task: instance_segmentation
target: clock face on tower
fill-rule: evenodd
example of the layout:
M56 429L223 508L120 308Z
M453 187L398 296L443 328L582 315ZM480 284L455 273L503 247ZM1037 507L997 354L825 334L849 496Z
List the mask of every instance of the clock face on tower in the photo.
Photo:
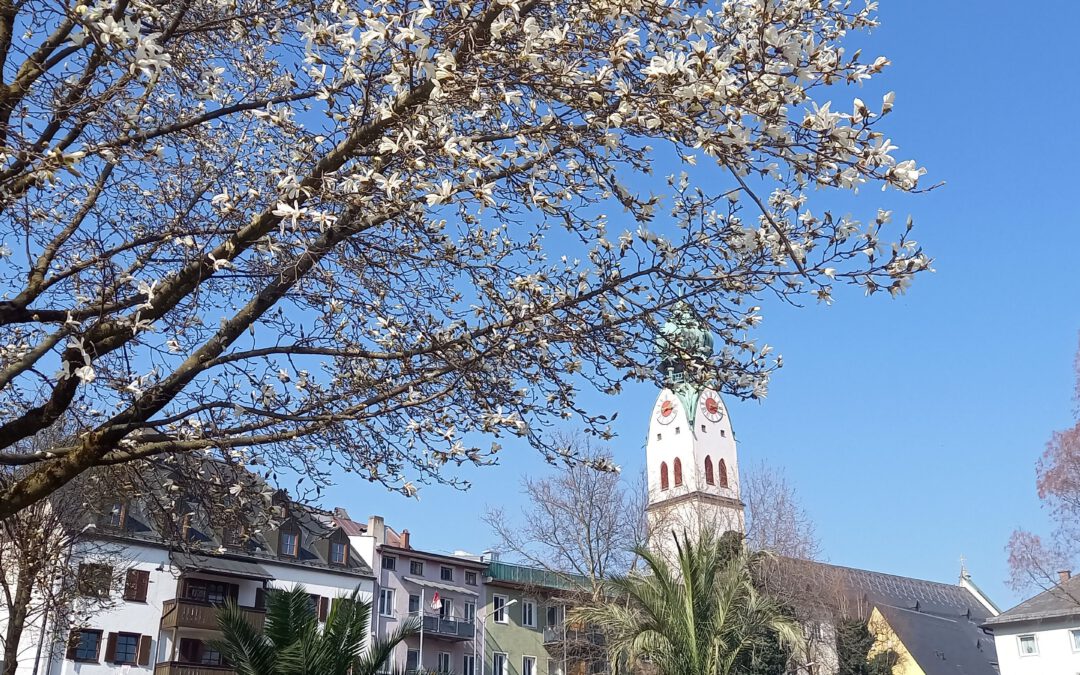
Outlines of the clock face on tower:
M718 422L723 419L724 415L723 407L717 394L708 391L703 397L700 405L701 411L705 418L713 422Z
M665 393L657 403L655 415L657 422L664 424L668 424L675 419L676 403L674 397L669 394Z

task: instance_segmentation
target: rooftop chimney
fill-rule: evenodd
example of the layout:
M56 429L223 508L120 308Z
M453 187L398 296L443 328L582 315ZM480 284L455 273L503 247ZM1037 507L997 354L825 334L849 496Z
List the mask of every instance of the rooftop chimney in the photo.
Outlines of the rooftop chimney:
M1071 579L1071 570L1059 570L1058 573L1059 579L1059 583L1063 584Z
M400 535L401 548L407 549L411 548L410 545L410 534L407 529L403 529Z
M369 519L366 534L374 538L376 544L381 546L385 541L385 527L383 517L376 515L372 515Z
M346 509L342 507L334 507L333 512L334 517L351 520L348 513Z

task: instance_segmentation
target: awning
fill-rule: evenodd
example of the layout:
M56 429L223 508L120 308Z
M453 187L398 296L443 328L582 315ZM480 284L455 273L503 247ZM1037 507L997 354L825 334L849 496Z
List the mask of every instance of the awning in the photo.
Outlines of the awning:
M173 552L170 556L173 564L181 569L193 570L257 580L270 580L274 577L261 566L255 563L212 556L197 555L178 552Z
M410 576L402 576L403 580L409 582L425 587L472 596L478 596L478 593L458 586Z

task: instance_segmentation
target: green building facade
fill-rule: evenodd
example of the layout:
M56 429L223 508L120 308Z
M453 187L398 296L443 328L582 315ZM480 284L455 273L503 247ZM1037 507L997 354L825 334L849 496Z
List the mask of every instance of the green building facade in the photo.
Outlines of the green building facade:
M484 670L477 675L587 675L590 671L577 661L567 646L566 608L576 590L582 588L584 580L557 574L546 570L492 560L489 566L485 583L485 599L480 628L483 632Z

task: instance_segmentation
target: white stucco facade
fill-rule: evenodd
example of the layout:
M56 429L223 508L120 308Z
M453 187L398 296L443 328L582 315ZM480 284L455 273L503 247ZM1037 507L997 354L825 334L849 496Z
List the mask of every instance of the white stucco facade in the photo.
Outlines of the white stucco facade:
M1072 617L994 626L993 631L1001 675L1080 675L1080 617Z
M266 573L262 579L178 567L165 547L124 541L110 557L113 564L123 563L124 567L113 576L120 581L110 589L110 606L94 613L81 627L98 635L95 650L85 649L82 658L73 658L68 646L68 626L59 626L52 615L44 632L46 640L41 644L42 625L39 619L27 628L21 641L17 675L109 675L118 673L167 675L180 670L167 664L188 660L180 651L183 640L204 644L220 636L212 628L216 610L212 603L192 598L186 584L212 583L215 588L227 589L239 606L257 614L260 591L270 588L289 588L301 583L309 593L331 600L350 594L359 585L362 600L372 601L374 580L369 576L343 570L318 569L302 564L263 558L250 560ZM120 636L139 645L137 659L123 663L107 658L107 646L112 635ZM146 573L145 599L125 599L125 579L129 569ZM198 673L231 672L226 668L200 663ZM170 620L174 613L185 618ZM5 625L4 617L0 613L0 626Z

